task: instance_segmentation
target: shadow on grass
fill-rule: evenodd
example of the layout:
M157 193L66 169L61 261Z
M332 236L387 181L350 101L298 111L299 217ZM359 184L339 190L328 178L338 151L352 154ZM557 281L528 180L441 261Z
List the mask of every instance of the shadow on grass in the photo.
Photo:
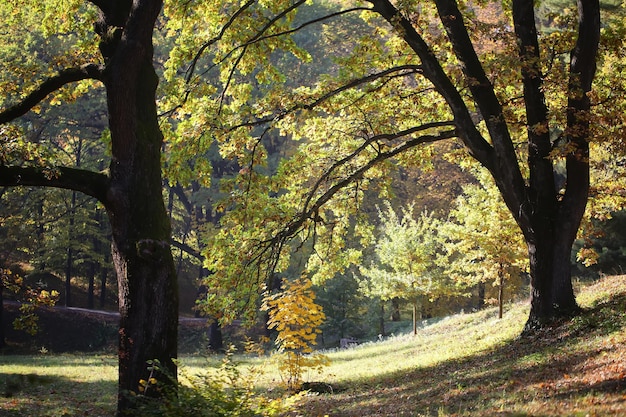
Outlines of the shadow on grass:
M46 416L73 417L83 416L98 417L111 416L115 413L116 383L107 381L99 382L79 382L62 376L40 375L33 373L24 374L14 373L0 373L0 416L7 417L30 417L35 416L42 417Z
M531 337L516 339L505 345L480 354L408 371L393 372L346 386L339 394L311 397L293 415L342 417L353 416L530 416L585 415L584 409L601 410L596 415L624 415L626 408L623 399L626 388L625 371L626 365L622 362L611 371L606 368L614 365L602 362L602 357L619 358L624 349L623 344L604 343L600 345L586 342L590 340L606 340L615 332L626 328L626 295L620 295L585 312L576 318L539 331ZM593 379L586 379L585 375L593 375Z

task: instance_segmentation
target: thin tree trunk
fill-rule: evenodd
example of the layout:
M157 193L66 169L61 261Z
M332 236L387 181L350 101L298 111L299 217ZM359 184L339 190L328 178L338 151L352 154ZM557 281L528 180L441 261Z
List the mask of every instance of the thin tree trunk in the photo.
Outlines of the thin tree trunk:
M95 279L97 267L96 263L92 261L89 263L88 274L88 283L87 306L88 309L94 309L94 295Z
M400 301L398 297L395 297L391 299L392 308L391 317L391 321L397 322L401 320L400 305Z
M485 287L485 283L482 281L478 283L477 288L477 302L476 306L477 310L481 310L484 308L485 304L485 292L486 288Z
M498 275L498 299L499 307L498 318L501 319L503 318L503 314L504 292L504 273L502 269L502 265L500 265Z
M72 306L71 289L71 281L73 266L73 254L72 243L74 231L76 198L76 192L72 190L71 197L71 202L69 214L68 237L66 256L65 281L65 306L67 307Z
M100 291L99 304L101 309L104 309L106 305L107 289L107 282L108 268L104 267L101 267L99 276L100 284ZM104 259L108 261L108 257Z
M384 337L386 336L385 327L385 312L384 301L380 300L380 307L379 328L379 334Z
M73 248L73 241L75 232L76 200L76 191L71 191L71 198L69 214L70 218L69 219L67 249L66 269L65 290L65 306L72 306L71 289L71 279L73 271L73 257L74 253ZM77 168L81 167L82 159L82 139L78 138L78 146L76 150L76 158L75 165Z
M413 335L417 335L417 317L418 307L418 303L415 299L412 304L412 315Z

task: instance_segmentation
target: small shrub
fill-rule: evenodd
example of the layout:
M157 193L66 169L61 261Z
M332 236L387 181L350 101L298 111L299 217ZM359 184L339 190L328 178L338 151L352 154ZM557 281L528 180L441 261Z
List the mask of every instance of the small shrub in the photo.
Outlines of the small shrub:
M315 303L315 295L311 288L312 282L303 277L292 282L285 282L280 293L266 296L263 302L262 309L269 312L268 328L275 329L278 333L275 343L279 351L272 357L276 360L282 378L288 389L292 391L297 391L301 389L302 379L305 370L315 370L319 372L323 367L329 365L329 360L325 355L313 353L312 345L316 344L317 335L321 332L320 327L325 318L322 308Z
M234 349L230 348L226 354L220 367L215 370L207 370L199 374L189 374L185 368L179 366L179 377L178 381L161 369L159 362L155 362L150 366L151 375L164 375L169 381L159 381L152 377L139 382L139 393L136 397L138 406L135 415L145 417L153 416L164 417L266 417L276 416L289 410L297 401L300 396L272 399L258 393L254 390L255 372L257 377L259 372L254 369L243 377L233 357ZM149 391L154 389L159 390L161 395L157 398L153 398L147 395Z

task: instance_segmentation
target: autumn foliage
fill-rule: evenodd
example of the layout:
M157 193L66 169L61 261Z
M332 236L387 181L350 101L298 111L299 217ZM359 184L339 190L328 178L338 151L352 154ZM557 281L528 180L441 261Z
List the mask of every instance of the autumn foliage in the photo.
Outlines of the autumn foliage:
M281 375L288 389L293 390L298 390L303 382L303 375L306 370L315 369L320 369L328 364L327 356L317 353L313 354L313 347L316 343L317 336L321 333L320 327L326 317L320 306L315 303L315 294L312 289L312 282L308 279L302 277L293 281L285 281L280 292L266 296L263 303L262 309L268 311L269 317L267 324L268 328L278 331L275 341L278 351L276 357Z

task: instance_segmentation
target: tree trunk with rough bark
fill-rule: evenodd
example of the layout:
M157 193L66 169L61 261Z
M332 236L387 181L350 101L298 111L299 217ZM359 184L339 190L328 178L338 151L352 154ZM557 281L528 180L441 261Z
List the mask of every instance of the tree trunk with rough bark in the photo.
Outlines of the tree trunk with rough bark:
M176 274L170 247L170 224L162 196L161 151L163 137L158 124L155 98L158 79L153 66L152 32L155 21L161 9L161 0L139 0L134 2L121 2L123 8L104 9L97 29L102 38L101 48L106 64L103 82L106 88L112 146L112 158L110 166L110 184L107 194L107 207L112 231L112 254L118 280L120 320L119 341L119 389L118 414L131 406L127 391L137 391L139 379L148 379L147 361L157 360L174 376L177 369L173 361L177 356L178 299Z
M156 92L158 81L153 64L153 28L162 6L162 0L90 0L101 10L94 29L99 36L104 65L89 64L76 68L67 68L50 77L16 104L0 111L0 125L11 122L25 114L51 93L70 83L86 79L95 79L103 82L106 90L111 142L111 158L109 174L85 170L78 167L57 167L54 176L47 175L39 166L0 166L0 186L48 186L80 191L97 199L105 206L111 226L112 240L112 257L118 279L120 320L119 337L119 370L118 415L123 415L133 407L130 391L138 392L139 380L149 378L148 361L156 360L173 376L176 372L178 312L178 286L170 245L171 230L162 195L161 152L163 137L157 121Z

